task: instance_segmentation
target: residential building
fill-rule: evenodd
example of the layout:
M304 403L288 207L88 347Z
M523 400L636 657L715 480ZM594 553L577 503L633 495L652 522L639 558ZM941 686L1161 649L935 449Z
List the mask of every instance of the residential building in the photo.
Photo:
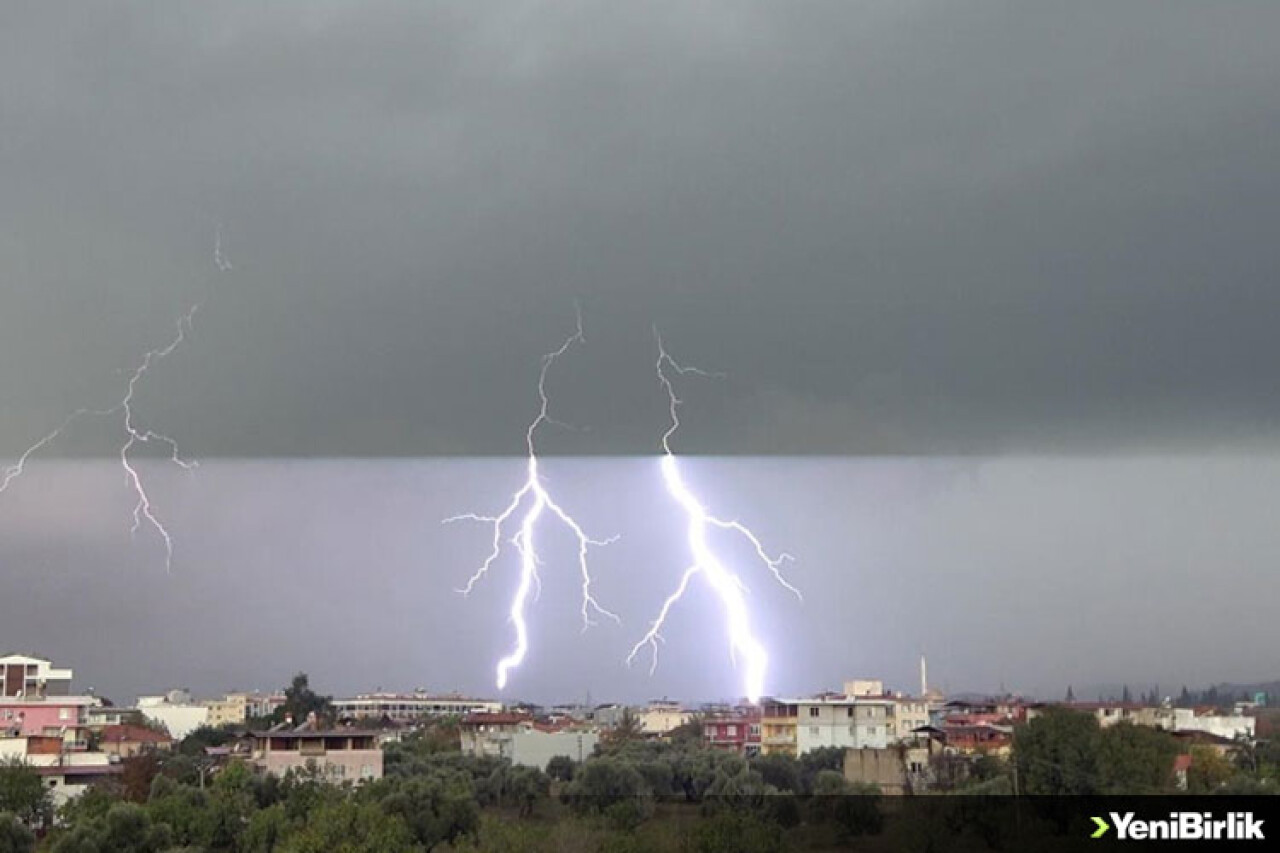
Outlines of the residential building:
M889 745L892 725L891 716L894 702L890 699L860 696L829 695L815 698L796 700L798 706L796 736L797 754L801 755L821 747L854 748L885 748Z
M103 705L97 705L86 708L85 726L93 732L99 732L108 726L129 725L136 725L142 723L145 719L136 707L122 707Z
M930 701L925 698L896 694L892 699L889 738L891 742L900 742L909 738L916 729L930 725Z
M510 740L524 725L532 723L532 717L526 714L510 712L479 712L465 716L460 724L460 745L463 753L478 757L502 757L509 758L511 754Z
M250 720L267 718L272 716L276 710L285 704L286 698L282 693L264 694L255 692L248 694L246 701L246 717Z
M144 726L124 724L105 727L99 735L99 749L104 753L125 758L148 752L165 752L171 749L173 742L172 738L165 734Z
M762 710L756 706L746 706L735 710L710 714L703 719L702 732L704 742L711 747L731 751L750 756L760 753L762 737Z
M883 681L878 679L855 679L844 682L843 689L844 695L852 697L867 696L877 697L885 695Z
M12 737L33 736L51 736L60 738L68 749L87 749L87 710L100 702L96 697L84 696L63 696L31 697L15 696L11 697L0 697L0 731Z
M31 735L15 737L0 737L0 761L19 761L31 767L41 778L49 792L53 805L59 807L85 791L90 786L120 774L123 769L118 758L103 753L68 750L62 738L58 736Z
M223 698L210 700L203 703L208 711L205 725L216 727L231 725L242 726L249 720L249 707L250 693L228 693Z
M33 656L20 654L9 654L0 657L0 697L36 696L41 695L48 696L69 695L73 673L71 669L55 669L49 660Z
M623 705L613 703L598 705L592 710L589 716L590 721L603 728L612 728L617 726L630 709Z
M1257 718L1236 713L1228 714L1218 714L1216 709L1207 707L1194 709L1166 707L1149 709L1143 716L1143 722L1168 731L1177 732L1201 732L1230 740L1238 739L1253 740L1256 735Z
M665 699L652 701L636 715L642 732L652 735L664 735L689 722L693 717L693 713L682 708L680 703Z
M762 719L761 751L763 755L778 754L797 756L797 728L799 707L795 702L786 700L768 699L762 703Z
M764 754L779 753L797 756L822 747L851 748L886 748L893 739L894 724L893 719L894 700L883 696L864 693L862 695L826 694L808 698L766 700L763 707L761 749Z
M599 731L593 727L569 723L553 724L541 723L526 714L482 712L464 717L460 727L460 740L462 752L471 756L505 758L514 764L545 769L549 761L555 756L567 756L579 763L592 755L599 741Z
M209 709L206 705L194 702L189 692L185 690L173 690L161 696L144 696L138 698L137 708L144 717L153 722L163 725L174 740L181 740L196 729L209 724Z
M459 716L476 713L497 713L502 711L502 703L498 701L465 697L457 694L435 695L424 692L415 692L410 694L388 693L361 694L351 698L335 700L333 704L339 719L364 720L377 720L386 719L396 722L417 722L426 717Z
M383 774L383 753L377 742L378 733L372 730L342 729L322 730L305 724L296 728L282 725L266 731L253 732L252 764L265 773L281 776L291 770L312 773L332 782L352 781L357 783L381 778Z

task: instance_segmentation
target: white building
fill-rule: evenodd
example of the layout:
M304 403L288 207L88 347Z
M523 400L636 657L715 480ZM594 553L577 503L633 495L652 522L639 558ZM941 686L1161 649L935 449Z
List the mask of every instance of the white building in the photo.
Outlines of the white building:
M796 704L796 753L800 755L822 747L883 749L893 740L894 720L893 716L894 700L882 697L833 695L833 696L781 701Z
M73 670L54 668L49 660L33 656L18 654L8 654L0 658L0 697L51 695L69 695L73 674Z
M164 725L172 738L176 741L181 740L197 729L209 724L209 708L205 705L194 702L189 692L182 690L174 690L162 696L144 696L138 698L137 709L147 720Z
M1223 738L1254 740L1256 733L1256 718L1239 714L1223 715L1208 713L1198 713L1190 708L1170 708L1154 709L1155 726L1172 732L1203 732Z
M87 790L89 786L121 773L123 766L117 757L100 752L69 751L57 736L32 736L28 737L0 737L0 762L17 761L31 767L41 778L50 795L53 805L58 807Z
M333 706L340 718L357 720L386 718L398 722L416 722L428 717L463 715L478 713L498 713L503 709L500 701L470 698L456 695L432 695L421 691L410 694L384 693L360 694L353 698L334 700Z

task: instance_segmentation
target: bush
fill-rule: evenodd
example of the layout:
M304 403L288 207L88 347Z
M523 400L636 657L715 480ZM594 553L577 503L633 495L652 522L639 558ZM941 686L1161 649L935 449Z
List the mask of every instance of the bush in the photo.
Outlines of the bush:
M546 773L552 779L561 782L570 782L574 778L576 765L572 758L566 755L558 755L551 758L546 767Z

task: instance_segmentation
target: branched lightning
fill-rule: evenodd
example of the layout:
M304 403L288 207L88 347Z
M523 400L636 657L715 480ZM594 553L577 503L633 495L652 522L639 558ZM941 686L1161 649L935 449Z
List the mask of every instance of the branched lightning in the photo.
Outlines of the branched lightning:
M556 350L543 355L537 386L540 410L526 430L527 459L525 481L498 515L466 513L444 519L445 524L465 520L490 524L492 532L491 551L460 592L468 595L503 553L505 525L526 505L517 530L508 540L516 549L520 564L519 581L509 611L515 634L514 649L497 663L496 686L503 690L508 680L508 673L524 660L528 647L528 635L525 611L532 588L535 600L542 585L538 569L542 562L534 544L534 531L544 510L550 510L570 532L577 542L577 560L581 583L581 613L584 631L595 623L591 615L598 614L619 622L617 615L603 607L591 593L592 579L587 560L589 547L610 544L618 537L601 540L591 538L582 528L547 492L540 475L535 440L536 431L544 424L563 425L549 416L549 397L545 386L550 367L575 344L584 342L581 314L578 313L576 331Z
M154 530L164 543L166 572L171 570L174 550L172 536L157 514L143 479L132 461L131 452L139 444L157 443L168 447L170 461L186 470L195 469L198 463L183 458L174 439L157 431L138 426L133 402L138 386L149 370L180 347L191 332L194 318L201 305L197 302L177 320L175 335L164 345L147 351L128 377L124 394L119 402L107 408L81 408L74 411L55 428L32 445L12 464L0 472L0 495L22 475L31 457L58 439L78 421L87 416L121 416L124 441L119 450L119 459L128 484L136 499L132 514L131 536L135 535L144 522ZM221 273L233 269L222 252L222 235L220 225L215 231L214 264Z
M683 574L674 592L667 597L648 631L632 648L627 658L629 665L646 645L652 650L651 674L657 668L659 643L663 640L661 631L673 606L682 598L694 576L703 575L724 606L730 655L736 667L740 659L744 668L744 689L749 701L756 702L763 693L768 654L752 632L746 597L748 589L741 577L726 566L716 554L708 540L708 530L715 528L734 532L746 540L775 580L802 600L800 592L785 579L782 566L793 558L788 554L770 556L757 536L746 526L735 520L724 520L709 513L685 482L670 442L680 426L678 410L681 402L668 370L679 376L693 375L714 378L721 376L681 364L669 356L655 328L658 357L655 365L658 378L668 397L670 422L661 440L662 451L661 469L666 489L688 516L687 538L693 561Z

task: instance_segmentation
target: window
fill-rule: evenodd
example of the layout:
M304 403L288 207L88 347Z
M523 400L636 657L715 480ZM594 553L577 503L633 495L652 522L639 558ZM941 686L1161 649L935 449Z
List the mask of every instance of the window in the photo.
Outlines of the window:
M819 716L819 708L815 706L811 706L808 710L809 710L809 716L815 718Z
M59 710L59 720L64 721L70 719L70 709L66 707L60 707Z
M726 727L726 735L729 737L737 737L737 726L732 724L731 724Z
M855 710L853 706L849 706L846 710L847 710L847 717L853 718Z
M815 726L809 726L809 734L812 736L817 736L819 733L819 727Z

